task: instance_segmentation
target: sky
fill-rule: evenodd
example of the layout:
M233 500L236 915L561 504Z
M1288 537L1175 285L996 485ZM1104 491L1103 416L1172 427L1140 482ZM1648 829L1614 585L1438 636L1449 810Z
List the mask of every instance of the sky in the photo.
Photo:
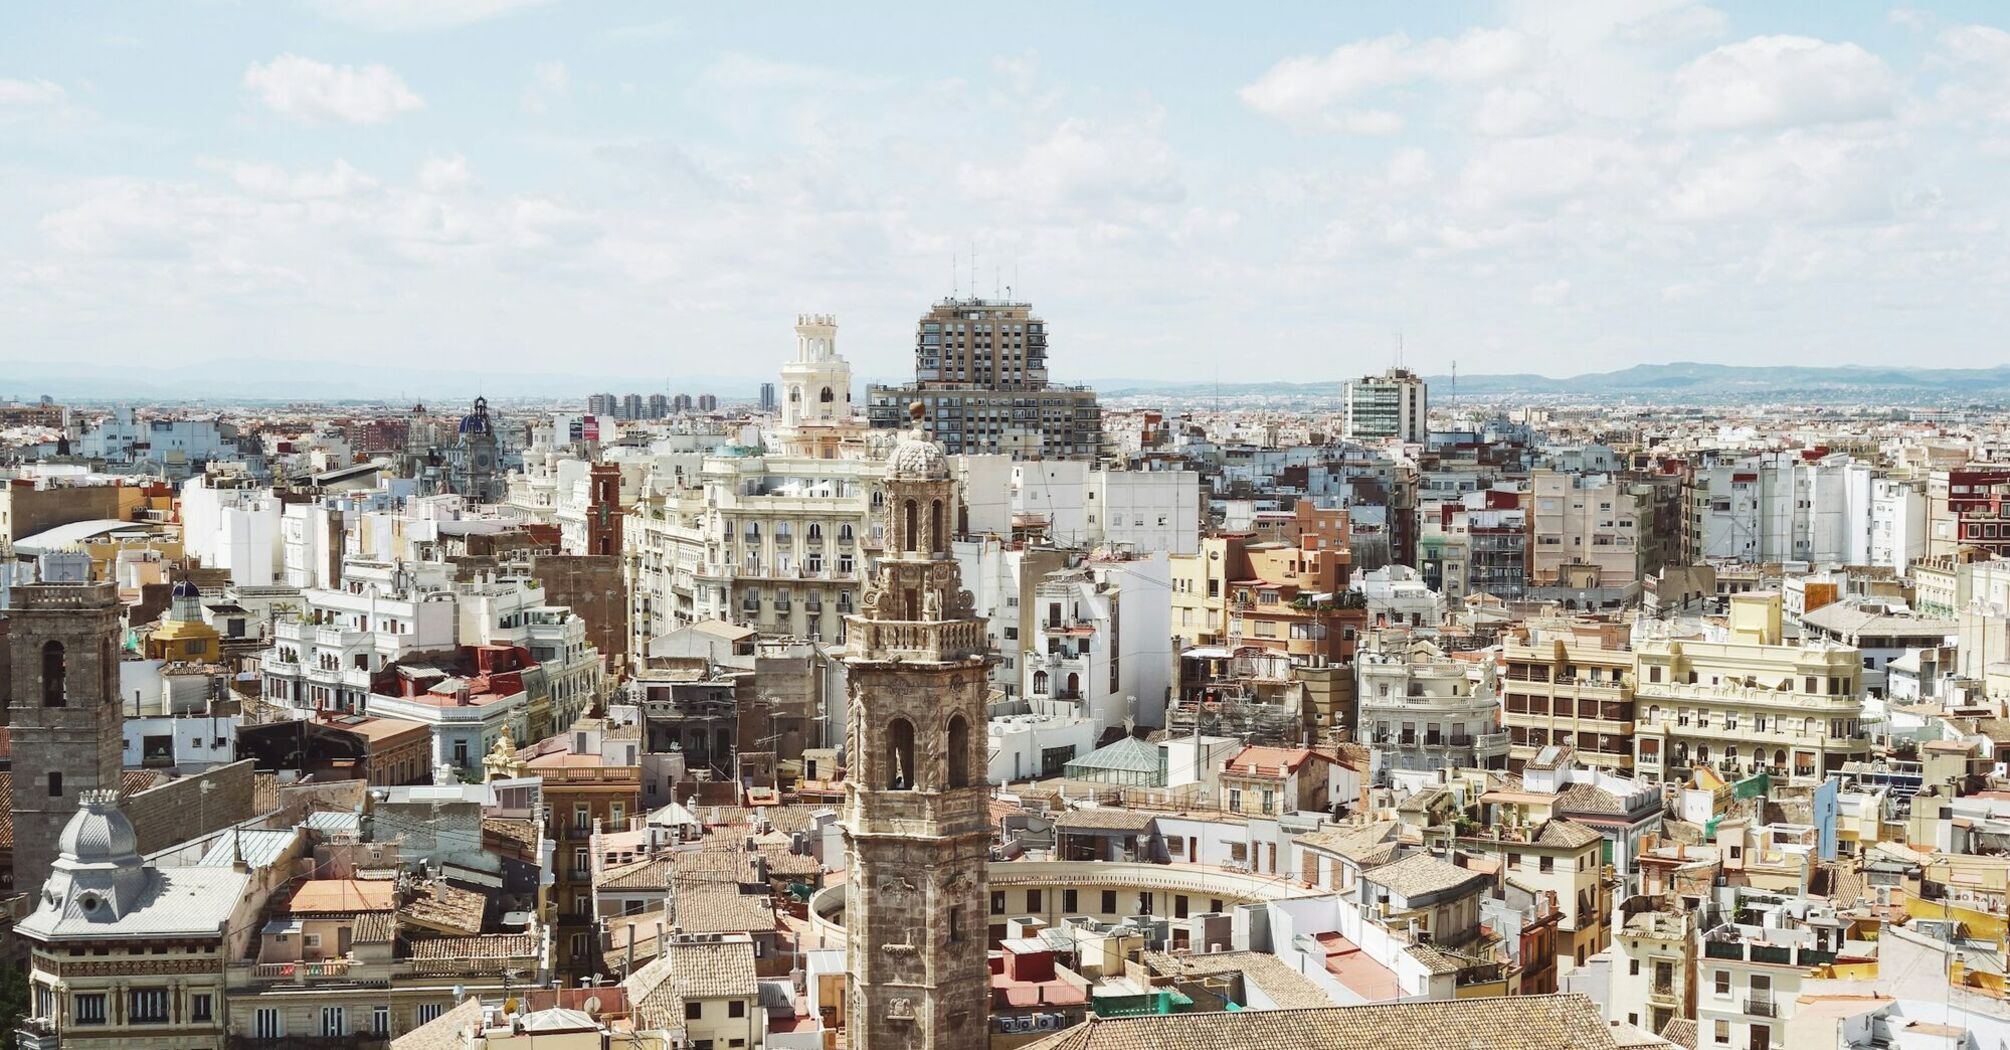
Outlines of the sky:
M763 379L792 353L795 314L829 311L858 376L909 373L914 323L929 302L954 292L1023 297L1048 321L1055 378L1325 381L1403 363L1425 372L1570 374L1665 362L1998 366L2010 310L2010 13L1993 4L1774 3L1716 7L1670 0L1505 3L683 4L514 0L155 0L81 5L10 4L0 11L0 369L300 368L323 362L387 372L422 367L642 378L665 390L694 375Z

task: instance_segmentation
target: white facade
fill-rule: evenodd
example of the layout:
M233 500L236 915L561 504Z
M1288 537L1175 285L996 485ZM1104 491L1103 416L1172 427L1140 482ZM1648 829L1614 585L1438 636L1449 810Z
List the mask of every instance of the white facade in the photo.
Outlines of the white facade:
M1926 502L1923 485L1902 479L1876 478L1872 482L1869 560L1871 565L1889 567L1903 575L1912 561L1925 557L1927 551Z
M279 620L273 627L273 646L260 658L266 699L304 713L319 709L362 713L373 673L410 652L452 649L456 643L455 601L442 578L424 585L385 565L350 563L342 587L303 590L300 617Z
M1087 718L1068 714L1029 714L994 718L989 721L989 781L994 784L1059 776L1065 763L1094 751L1099 736L1095 724Z
M1433 629L1444 622L1446 604L1442 595L1430 589L1415 568L1394 564L1374 570L1358 571L1354 574L1353 589L1360 591L1366 600L1368 628L1408 625L1414 628Z
M1698 553L1704 558L1746 562L1806 561L1812 563L1864 564L1870 561L1872 530L1872 468L1838 454L1808 463L1792 453L1749 458L1697 470L1690 515Z
M549 684L553 727L569 727L602 695L605 685L601 654L587 641L585 621L567 607L545 604L543 587L534 581L510 579L461 586L458 604L458 641L464 645L507 645L525 648L543 669Z
M213 488L207 477L195 476L182 484L180 494L184 549L205 567L229 570L233 582L248 586L269 586L279 581L282 564L280 536L281 504L268 488L238 487Z
M1139 725L1162 728L1172 682L1169 563L1163 553L1131 559L1090 559L1078 567L1048 574L1033 587L1033 637L1019 640L1024 656L1021 689L1035 713L1079 715L1091 719L1099 733L1132 720Z
M795 358L782 367L781 410L782 426L790 431L808 425L849 424L853 418L850 366L835 350L836 322L834 315L798 315L796 326L797 349Z

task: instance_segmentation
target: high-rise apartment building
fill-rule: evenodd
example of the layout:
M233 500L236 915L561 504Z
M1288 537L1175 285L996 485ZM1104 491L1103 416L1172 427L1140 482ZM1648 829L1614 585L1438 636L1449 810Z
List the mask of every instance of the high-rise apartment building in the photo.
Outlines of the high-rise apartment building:
M935 303L917 324L914 383L898 386L871 386L867 413L873 428L891 429L902 425L913 402L924 406L923 422L932 437L953 454L1006 454L1018 458L1093 459L1099 454L1101 431L1101 413L1093 389L1052 385L1047 374L1047 329L1027 302L951 298Z
M1343 437L1353 441L1377 443L1391 439L1422 445L1428 436L1428 387L1422 377L1405 369L1394 368L1379 376L1367 376L1347 383L1343 389Z
M652 420L661 419L669 414L669 404L667 396L663 394L652 394L648 396L646 413L647 418Z
M773 413L777 407L777 393L775 384L771 382L763 382L760 388L760 410L764 413Z
M630 393L622 396L619 414L620 418L632 420L644 418L644 401L639 393Z
M699 411L708 413L718 411L718 400L715 394L702 394L697 397L696 403Z
M612 417L616 415L618 400L615 395L608 393L597 393L589 396L587 411L589 415Z

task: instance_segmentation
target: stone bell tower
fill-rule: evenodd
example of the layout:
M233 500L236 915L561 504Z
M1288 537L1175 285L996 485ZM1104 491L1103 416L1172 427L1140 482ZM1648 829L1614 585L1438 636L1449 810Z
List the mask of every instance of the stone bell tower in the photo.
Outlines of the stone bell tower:
M987 870L989 843L985 698L990 660L984 623L975 617L948 542L956 515L956 487L943 452L920 431L918 420L889 456L886 488L889 542L865 594L862 614L847 619L849 700L847 796L842 824L852 860L846 899L849 1045L869 1050L962 1050L988 1043Z

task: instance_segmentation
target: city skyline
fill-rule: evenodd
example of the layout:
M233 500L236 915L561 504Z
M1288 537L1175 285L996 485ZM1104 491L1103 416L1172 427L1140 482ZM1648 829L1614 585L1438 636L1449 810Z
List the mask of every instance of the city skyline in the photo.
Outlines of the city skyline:
M1260 342L1281 371L1337 380L1403 361L1421 372L1576 374L1649 362L1885 364L1893 344L1928 342L1946 366L1991 366L2004 215L1988 177L2004 136L2010 40L1986 8L1855 5L1728 10L1676 3L1313 9L1245 25L1195 7L1176 19L1043 8L1009 24L977 15L788 7L720 14L505 0L408 5L324 0L274 7L113 5L84 14L14 11L0 49L0 125L11 139L0 216L0 359L19 366L163 367L331 356L359 365L532 368L557 353L591 376L714 374L753 382L799 310L836 312L861 377L900 375L915 310L954 291L1030 299L1051 324L1063 382L1196 371Z

